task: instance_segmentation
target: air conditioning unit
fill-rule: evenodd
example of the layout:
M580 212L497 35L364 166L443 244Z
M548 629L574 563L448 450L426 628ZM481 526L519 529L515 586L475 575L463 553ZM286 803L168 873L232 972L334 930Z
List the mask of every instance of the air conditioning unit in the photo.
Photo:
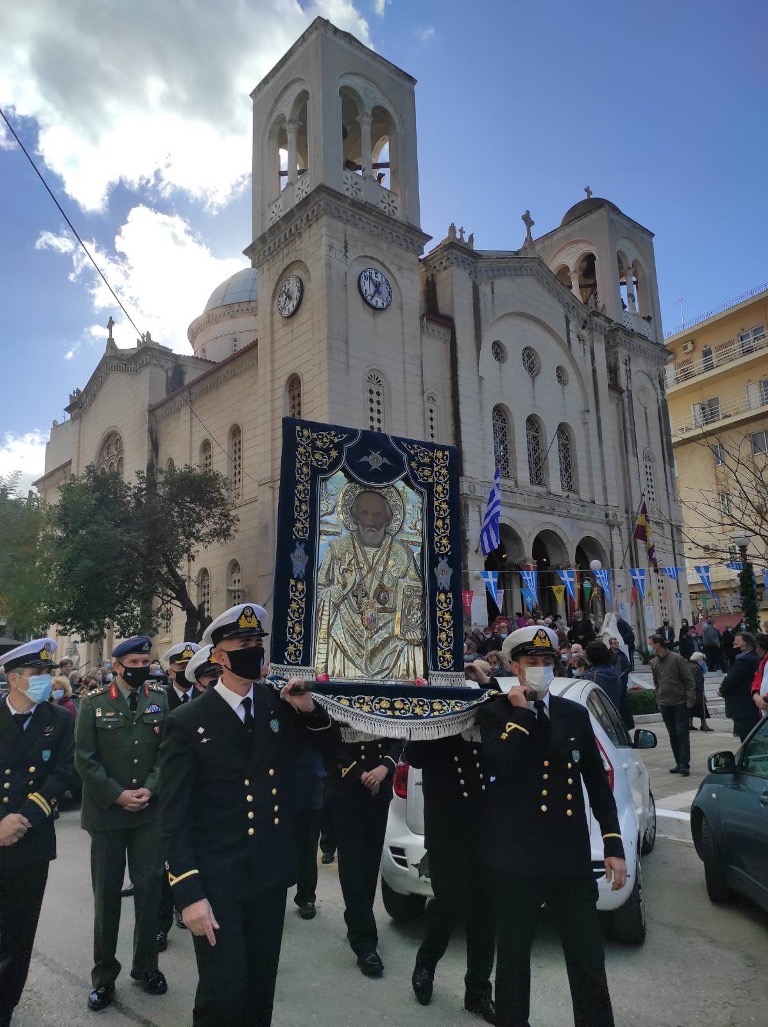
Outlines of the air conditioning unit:
M695 348L695 343L692 339L683 343L682 348L682 352L686 354L693 352Z

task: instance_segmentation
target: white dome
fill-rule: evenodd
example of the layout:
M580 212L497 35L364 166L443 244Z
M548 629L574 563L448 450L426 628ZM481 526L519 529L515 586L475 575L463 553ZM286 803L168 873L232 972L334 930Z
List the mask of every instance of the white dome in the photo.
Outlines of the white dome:
M248 267L239 271L219 285L211 294L204 309L204 313L227 305L248 302L254 302L258 300L258 273L256 269Z

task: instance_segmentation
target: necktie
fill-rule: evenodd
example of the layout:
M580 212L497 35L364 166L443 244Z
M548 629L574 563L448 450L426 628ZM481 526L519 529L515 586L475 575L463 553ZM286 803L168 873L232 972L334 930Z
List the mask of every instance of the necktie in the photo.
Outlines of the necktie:
M183 704L188 702L189 700L189 694L186 692L184 692L181 697L181 703Z
M540 699L534 701L534 707L536 711L537 720L539 727L548 728L549 724L549 718L546 709L546 703Z
M138 692L135 690L129 694L128 701L130 710L133 714L136 712L138 703Z
M244 722L246 729L250 731L253 729L254 719L252 712L252 701L250 697L244 697L241 702L244 712Z
M14 720L18 727L19 731L23 731L27 721L31 715L32 711L29 711L25 713L14 713L13 716Z

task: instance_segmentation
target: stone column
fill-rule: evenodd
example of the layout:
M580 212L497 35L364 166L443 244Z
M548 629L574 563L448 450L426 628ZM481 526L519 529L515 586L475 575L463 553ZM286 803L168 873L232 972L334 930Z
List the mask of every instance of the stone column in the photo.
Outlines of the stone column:
M633 284L634 274L633 268L630 266L625 272L627 299L628 308L629 312L636 312L637 308L636 297Z
M569 270L572 292L580 302L582 299L579 284L579 269Z
M287 183L291 184L295 183L297 176L297 134L301 123L294 120L290 120L286 122L287 142Z
M372 117L371 113L363 110L357 118L361 128L361 158L362 174L363 178L372 178L372 150L371 133Z

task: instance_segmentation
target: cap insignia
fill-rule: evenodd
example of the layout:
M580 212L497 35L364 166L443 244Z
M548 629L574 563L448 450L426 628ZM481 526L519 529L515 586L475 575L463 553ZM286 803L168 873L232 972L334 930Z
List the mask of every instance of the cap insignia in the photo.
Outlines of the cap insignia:
M551 648L551 641L548 635L544 629L539 628L532 639L532 645L537 648Z
M261 626L259 621L254 612L252 607L246 605L237 621L237 627L240 629L253 629L260 630Z
M190 661L195 654L193 650L188 646L180 653L179 659Z
M38 655L41 660L51 661L53 658L53 653L49 645L47 643L40 651Z

